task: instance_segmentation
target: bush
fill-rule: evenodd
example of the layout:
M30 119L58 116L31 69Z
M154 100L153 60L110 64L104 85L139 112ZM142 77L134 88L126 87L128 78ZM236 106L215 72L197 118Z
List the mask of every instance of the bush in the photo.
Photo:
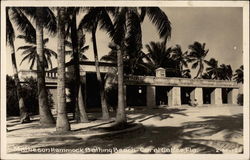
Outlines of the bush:
M244 95L242 94L238 94L237 100L237 104L242 105L243 107L243 103Z
M38 93L37 84L37 80L32 77L25 79L23 84L22 85L21 95L23 96L24 102L27 109L30 114L33 115L39 114L38 99ZM18 116L19 114L19 109L17 96L15 83L13 78L12 77L7 75L7 106L6 104L7 110L7 116ZM52 107L54 103L52 98L52 94L48 92L48 104L50 108Z

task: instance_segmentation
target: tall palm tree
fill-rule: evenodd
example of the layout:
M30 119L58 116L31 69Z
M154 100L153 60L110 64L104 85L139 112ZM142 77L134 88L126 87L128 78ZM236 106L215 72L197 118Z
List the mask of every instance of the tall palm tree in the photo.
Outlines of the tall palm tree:
M20 22L24 22L28 21L26 16L25 16L22 14L18 15L19 10L15 8L11 8L7 7L6 10L6 42L8 46L9 44L11 51L11 57L13 69L15 83L17 91L16 90L18 102L20 115L20 121L21 123L25 123L30 121L30 118L28 114L27 109L24 103L23 97L21 93L21 86L19 82L20 82L18 74L18 70L16 62L15 49L14 42L15 38L15 34L13 26L10 19L10 12L12 12L13 19L16 23ZM24 26L26 27L19 27L19 31L21 28L21 31L26 32L28 32L30 29L29 25Z
M85 42L81 41L84 35L83 36L82 30L77 27L77 16L80 12L81 8L77 7L69 7L67 8L66 9L66 21L67 31L65 36L69 38L71 42L66 41L65 45L71 49L71 51L66 51L66 54L70 53L72 56L71 62L73 62L73 69L74 67L73 76L73 80L75 84L73 89L71 102L74 108L74 112L73 116L76 121L79 122L88 122L87 117L81 115L86 115L86 113L79 113L82 111L86 112L85 111L85 105L82 99L78 96L83 94L78 92L82 92L80 85L81 85L80 79L80 75L79 62L80 58L86 58L83 54L81 57L81 53L82 53L88 48L82 48Z
M197 74L194 78L201 78L202 76L202 75L204 68L204 61L206 56L209 51L208 49L205 49L206 44L204 43L202 44L198 42L195 42L191 45L189 45L189 49L191 50L189 54L188 53L189 61L187 62L193 62L192 67L193 69L197 68L198 65L199 67Z
M117 124L122 124L126 122L125 107L124 103L123 68L123 58L126 46L126 42L130 46L136 45L136 51L142 47L141 37L141 23L146 15L147 15L152 23L156 25L161 38L164 38L164 43L166 44L167 39L171 34L171 27L168 18L164 12L160 8L156 7L144 7L140 8L132 7L129 8L125 7L117 7L114 12L114 31L112 34L112 38L113 42L117 45L117 51L118 49L117 55L118 77L118 105L116 119ZM142 10L139 15L138 9Z
M184 72L183 67L188 67L187 60L188 60L187 53L189 52L185 51L183 54L183 52L180 45L176 44L178 45L174 46L176 47L172 49L173 54L174 53L171 58L172 59L177 62L178 70L179 68L180 76L182 77L184 76Z
M210 75L212 79L219 79L219 75L221 71L220 67L218 65L218 61L213 58L212 58L208 61L206 60L204 61L208 66L206 69L208 75Z
M240 67L241 68L236 69L235 71L236 73L234 75L234 81L235 79L237 83L244 83L244 69L242 64Z
M55 122L55 121L48 106L48 94L46 89L45 78L45 72L44 67L45 69L44 57L44 53L43 34L43 29L45 25L46 19L48 15L47 14L49 13L48 8L37 7L35 11L36 21L36 41L38 58L37 65L37 70L38 90L39 106L40 120L40 124L43 126L54 126Z
M29 37L25 35L19 35L18 38L23 39L24 39L25 43L29 44L27 45L21 46L16 50L23 50L22 55L24 56L21 62L19 63L22 64L25 60L29 60L27 61L32 64L30 64L30 69L32 70L36 61L37 61L38 56L37 51L36 41L36 37L33 37L29 36ZM56 59L57 58L57 54L52 49L46 48L46 45L49 41L49 39L47 38L43 40L44 48L44 64L45 69L51 68L53 67L52 64L51 58L53 55Z
M57 98L58 104L57 111L57 115L56 130L59 132L63 132L68 131L70 130L70 126L67 115L66 106L65 84L65 39L65 8L63 7L57 8L58 21L57 25L58 31L57 29L58 41L58 60L57 58L58 65L57 74L58 72L57 85Z
M91 7L93 8L89 8L86 14L79 24L79 28L84 28L86 31L91 32L93 44L94 57L98 83L100 91L101 102L102 112L102 119L109 119L109 114L107 104L105 98L104 86L102 80L99 65L98 53L97 46L96 37L96 33L98 26L99 25L100 25L100 29L103 29L107 31L107 32L111 32L113 29L113 25L111 20L105 7Z

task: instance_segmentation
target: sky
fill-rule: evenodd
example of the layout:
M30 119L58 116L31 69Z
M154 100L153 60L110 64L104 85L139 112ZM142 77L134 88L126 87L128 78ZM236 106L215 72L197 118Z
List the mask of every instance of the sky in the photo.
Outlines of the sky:
M209 51L205 59L208 60L213 57L218 60L219 64L230 64L234 72L243 62L243 13L242 8L236 7L170 7L166 7L161 9L166 13L171 23L172 29L172 34L171 39L167 42L167 47L173 47L177 44L181 45L183 51L188 50L188 46L196 41L202 43L206 43L206 47ZM143 52L148 53L144 46L151 41L157 42L161 41L157 33L158 33L156 27L150 23L149 19L146 17L142 25L142 30ZM108 46L110 39L106 33L102 31L97 31L97 42L99 58L108 53L110 50ZM93 51L91 37L90 33L86 33L86 45L90 46L89 50L87 50L85 55L87 56L89 60L93 60ZM51 38L47 46L55 51L56 51L56 38ZM16 48L26 44L18 39L14 43ZM21 51L17 51L17 64L19 64L22 58ZM25 62L17 69L29 69L29 65ZM11 66L7 68L7 74L12 74L12 69ZM11 61L10 56L7 56L7 65L11 65ZM57 67L57 62L53 58L53 67ZM192 70L190 74L195 75L198 70ZM192 68L190 64L188 68ZM69 56L65 59L68 60ZM7 47L7 53L9 50Z

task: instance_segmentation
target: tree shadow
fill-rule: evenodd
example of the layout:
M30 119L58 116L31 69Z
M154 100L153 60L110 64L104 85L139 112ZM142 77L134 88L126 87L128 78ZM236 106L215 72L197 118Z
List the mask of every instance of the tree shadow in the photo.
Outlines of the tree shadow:
M233 150L238 149L236 153L243 153L243 145L230 141L236 136L243 136L243 114L235 114L237 115L225 116L209 116L201 117L203 120L182 123L180 126L168 126L160 127L152 125L150 126L144 126L144 132L128 132L123 134L111 135L100 135L90 136L86 138L77 138L77 136L71 135L66 138L62 135L53 136L53 138L48 138L44 137L28 139L24 145L30 145L39 148L75 149L84 148L90 148L82 153L93 154L109 154L114 152L114 149L119 150L119 149L126 150L130 153L129 149L134 149L131 153L150 154L172 154L181 153L179 154L187 153L210 154L219 154L223 153L223 149ZM156 114L151 112L150 119L153 116L158 116L175 114L180 112L183 110L178 110L170 110L165 113ZM223 132L224 140L219 140L213 139L213 135ZM148 116L148 111L140 116L135 117L135 119L146 120L141 116ZM104 129L101 125L90 127L94 128L99 128ZM38 144L42 144L42 147L35 146ZM106 152L111 148L113 152ZM79 131L86 129L82 127ZM211 136L208 140L206 136Z
M184 116L187 116L187 114L182 111L184 111L188 109L171 108L156 108L152 109L145 109L132 111L128 111L128 115L131 114L138 114L140 115L130 118L129 119L140 122L142 122L152 118L159 118L159 120L163 120L168 118L172 118L174 117L170 115L176 114Z
M223 132L224 136L222 137L227 141L231 140L233 138L242 137L243 135L243 114L236 114L238 115L226 116L211 116L201 117L206 120L202 121L198 121L190 122L183 123L183 128L187 129L191 129L191 131L189 131L185 132L185 136L190 138L197 137L211 136L217 133L222 132Z

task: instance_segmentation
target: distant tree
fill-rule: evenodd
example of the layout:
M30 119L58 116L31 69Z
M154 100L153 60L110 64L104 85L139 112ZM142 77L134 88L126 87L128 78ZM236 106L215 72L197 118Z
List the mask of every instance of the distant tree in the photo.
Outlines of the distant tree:
M231 80L233 75L233 71L232 70L231 65L229 65L221 64L219 69L220 69L219 75L219 79L222 80Z
M187 67L186 68L188 67L187 60L188 59L187 54L188 52L187 51L183 52L180 45L177 44L172 50L173 54L174 53L171 57L171 59L173 59L177 64L178 70L179 68L180 76L182 77L184 76L184 72L183 67Z
M209 61L205 60L205 63L209 66L206 68L207 74L208 74L210 78L208 79L219 79L219 75L221 71L220 67L218 65L218 61L213 58L212 57ZM204 75L203 76L204 78Z
M242 64L240 67L241 68L239 68L235 70L235 74L232 76L234 76L234 80L238 83L244 83L244 69Z
M173 52L172 48L171 47L167 48L165 44L162 42L150 42L150 43L146 45L147 51L148 49L147 58L147 63L149 64L148 67L152 70L151 72L155 74L155 70L160 67L165 68L166 70L166 76L171 77L176 77L180 76L179 74L180 70L179 72L180 63L176 63L175 58L177 59L177 55L172 58L171 55Z
M82 30L78 30L78 47L79 61L87 60L88 59L85 55L85 52L89 49L89 45L85 45L86 41L85 39L85 35L84 35ZM73 50L72 46L73 48L71 37L69 40L65 40L65 46L69 48L65 51L66 56L67 55L70 55L72 58L73 60Z
M191 50L189 54L188 55L189 59L188 62L193 62L192 67L192 69L198 68L196 67L199 66L197 74L194 78L202 78L202 74L204 69L204 59L209 51L208 49L205 49L206 44L204 43L202 44L198 42L195 42L191 45L189 45L189 49Z
M205 79L212 79L212 75L208 73L203 73L202 78Z

